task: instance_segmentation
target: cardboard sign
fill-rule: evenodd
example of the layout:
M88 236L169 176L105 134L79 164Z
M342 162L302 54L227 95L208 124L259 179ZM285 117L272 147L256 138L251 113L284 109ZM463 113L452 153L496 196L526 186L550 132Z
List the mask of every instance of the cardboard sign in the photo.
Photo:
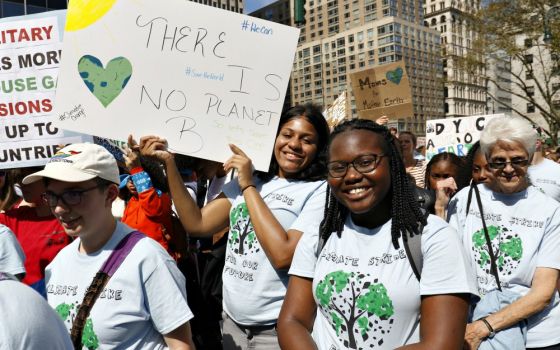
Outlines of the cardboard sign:
M101 2L94 1L70 2L65 34L64 53L57 91L55 110L59 127L123 141L132 133L136 138L146 135L158 135L167 139L171 150L188 155L224 162L231 156L230 144L235 144L251 157L256 170L268 170L273 145L292 66L299 33L298 29L188 1L178 0L155 1L151 0L117 0Z
M13 168L44 165L56 152L59 144L90 141L90 137L62 130L53 125L53 106L62 45L62 27L64 23L66 11L55 11L36 15L5 18L0 21L0 149L0 168Z
M453 118L430 120L426 122L426 157L429 161L434 155L445 152L453 153L459 156L466 156L472 145L480 139L480 135L485 126L488 121L495 117L504 115L502 114L496 114L492 115L483 115Z
M391 63L379 66L363 71L351 74L350 77L353 91L355 98L357 111L360 118L375 120L384 115L388 116L390 119L411 118L414 114L410 87L408 77L406 73L405 65L403 61Z
M347 118L347 92L346 91L342 92L330 107L325 110L323 114L325 115L328 124L331 129L341 122Z

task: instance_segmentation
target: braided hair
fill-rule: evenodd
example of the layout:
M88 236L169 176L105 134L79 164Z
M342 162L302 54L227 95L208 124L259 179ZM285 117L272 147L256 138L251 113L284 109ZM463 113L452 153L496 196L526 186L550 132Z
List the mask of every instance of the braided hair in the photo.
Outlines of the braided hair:
M340 134L354 130L366 130L381 136L384 141L383 148L390 161L390 169L392 188L387 195L391 195L391 230L392 242L395 249L399 248L398 238L407 239L407 231L411 236L418 233L418 223L427 224L425 216L423 215L412 191L399 150L398 141L385 126L381 126L369 120L359 119L354 119L338 124L331 134L328 146L330 148L333 140ZM320 236L323 242L327 241L333 231L340 237L349 211L335 196L328 187L324 212L324 217L320 225Z

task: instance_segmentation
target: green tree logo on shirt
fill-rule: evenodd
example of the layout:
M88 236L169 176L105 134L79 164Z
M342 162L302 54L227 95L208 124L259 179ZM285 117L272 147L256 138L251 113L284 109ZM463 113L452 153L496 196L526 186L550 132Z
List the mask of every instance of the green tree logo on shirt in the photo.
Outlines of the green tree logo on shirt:
M353 272L336 271L328 274L317 285L315 289L315 295L319 303L319 307L322 313L331 324L337 335L345 347L351 349L360 349L368 347L381 346L383 342L383 335L387 334L392 326L394 311L392 301L389 297L385 286L376 279L371 282L370 274L360 274Z
M82 334L82 345L89 350L94 350L99 348L99 343L98 338L93 329L93 323L91 318L87 318ZM62 303L55 308L55 310L65 323L69 323L72 324L72 320L75 315L77 308L74 304L70 304Z
M232 210L230 214L230 229L228 242L233 251L234 252L240 255L247 255L250 253L257 253L260 249L260 244L259 244L251 221L246 203L241 203Z
M512 232L505 227L491 226L487 226L488 232L491 241L492 249L496 258L496 264L500 274L511 275L518 266L523 254L523 250L522 241L518 234ZM476 262L487 274L491 274L490 267L491 265L488 247L483 228L473 234L472 238L473 244L472 248Z

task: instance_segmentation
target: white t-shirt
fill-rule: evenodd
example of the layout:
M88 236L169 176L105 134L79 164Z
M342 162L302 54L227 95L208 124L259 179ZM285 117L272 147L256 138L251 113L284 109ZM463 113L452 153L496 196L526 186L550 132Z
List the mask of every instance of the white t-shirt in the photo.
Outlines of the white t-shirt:
M478 185L486 223L492 243L493 249L496 253L498 272L502 288L511 290L522 296L526 295L530 290L535 269L541 267L560 269L560 204L533 186L524 191L508 195L493 192L484 185ZM464 188L449 202L448 217L451 225L457 229L466 251L470 256L472 265L477 275L479 293L483 295L497 288L496 280L490 271L490 259L476 198L473 192L468 217L465 213L469 188ZM560 310L558 293L554 293L552 302L540 313L529 319L527 339L527 347L543 347L560 343Z
M422 235L423 268L420 282L415 277L401 240L399 250L394 249L391 237L391 220L376 229L369 229L355 225L348 216L341 238L334 232L325 244L317 260L318 227L310 227L299 242L293 260L289 274L313 279L313 295L318 307L312 335L320 350L350 349L392 349L419 341L419 327L421 296L458 293L476 294L476 282L455 232L446 222L430 214Z
M26 350L33 349L56 350L72 350L73 348L68 332L61 320L39 293L18 281L0 281L0 350Z
M287 270L282 271L274 269L260 245L252 225L244 198L240 191L236 178L223 187L223 192L232 203L230 214L230 228L227 246L225 266L223 272L223 303L224 311L236 322L243 325L270 325L276 323L286 291L288 280ZM322 217L325 200L326 181L307 182L290 180L276 177L265 183L256 177L253 180L257 189L275 217L286 231L291 230L303 231L307 224L317 217Z
M144 238L138 242L112 277L95 303L87 320L82 339L87 339L83 344L88 350L97 349L167 349L162 334L167 334L185 323L193 317L186 300L185 279L170 256L156 241ZM61 251L46 269L46 281L48 302L62 318L68 330L70 330L79 305L83 299L86 288L90 285L94 277L120 240L134 230L118 221L117 227L110 240L98 252L91 254L83 254L78 251L80 239L76 240Z
M5 272L14 275L23 274L26 272L24 267L25 255L19 243L11 230L6 226L0 224L0 272Z
M533 165L528 168L528 173L532 184L543 191L542 192L560 202L560 164L546 158L544 158L543 161L536 165Z

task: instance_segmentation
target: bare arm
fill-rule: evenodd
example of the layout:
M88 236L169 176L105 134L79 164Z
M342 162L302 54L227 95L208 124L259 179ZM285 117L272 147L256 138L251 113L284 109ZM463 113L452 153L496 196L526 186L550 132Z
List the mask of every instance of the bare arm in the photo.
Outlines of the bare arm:
M295 276L291 276L289 282L286 296L278 320L278 336L281 349L315 350L317 347L312 338L311 333L316 312L316 306L312 292L312 279Z
M558 270L550 268L538 267L535 271L530 291L524 296L507 306L497 312L486 317L486 321L491 325L495 332L509 327L543 310L548 306L555 292L559 274ZM477 349L481 341L487 337L490 332L487 326L481 321L475 321L467 326L465 338L471 349Z
M227 172L234 167L238 172L238 181L243 193L255 232L260 244L272 265L277 269L287 269L290 265L298 242L303 232L295 230L286 231L278 221L259 193L253 185L252 178L252 165L251 161L242 150L232 144L230 146L234 154L224 165Z
M436 193L435 214L444 220L447 220L447 208L450 198L457 190L457 186L453 177L448 178L443 180L438 181L435 189Z
M229 222L229 212L231 205L229 201L223 194L207 205L201 210L196 203L188 193L175 162L173 154L167 151L165 140L154 136L147 136L141 138L139 147L143 155L159 160L165 167L171 195L179 216L181 222L186 231L193 236L210 236L228 226Z
M451 294L447 295L435 295L422 297L421 308L420 333L420 342L415 344L404 346L398 349L414 350L412 349L449 350L457 349L461 350L463 347L464 336L468 313L469 301L469 296L465 294Z
M189 321L178 327L178 328L163 336L166 344L170 350L195 350L195 346L192 340L192 336Z

